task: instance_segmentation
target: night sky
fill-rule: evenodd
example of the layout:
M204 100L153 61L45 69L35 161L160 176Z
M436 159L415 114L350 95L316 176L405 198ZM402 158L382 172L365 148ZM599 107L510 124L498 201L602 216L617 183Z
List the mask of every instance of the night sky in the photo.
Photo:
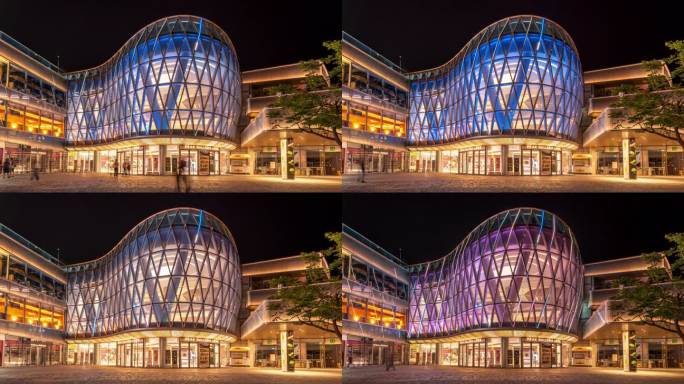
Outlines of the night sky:
M59 54L61 67L69 71L85 69L99 65L108 59L135 33L148 24L163 17L181 14L188 14L204 17L218 24L230 37L236 48L241 69L246 70L293 63L303 60L321 57L327 53L320 43L327 40L339 39L341 22L339 1L292 0L288 1L269 0L249 1L225 0L221 1L181 0L170 1L154 0L120 0L112 1L62 0L42 1L20 0L2 0L0 4L0 29L49 60L56 63Z
M480 223L500 211L520 207L534 207L544 209L554 213L569 225L576 237L583 261L588 262L639 255L643 252L664 250L671 245L663 238L666 233L684 232L684 223L681 219L682 196L677 194L450 194L392 194L344 195L344 220L346 224L397 256L401 247L403 259L411 263L435 260L453 250L464 237Z
M560 24L572 37L580 54L580 59L585 70L629 64L670 55L663 42L683 38L681 13L675 0L654 0L646 2L633 2L622 0L489 0L462 1L444 0L423 1L409 0L343 0L343 29L396 63L402 55L402 66L412 71L436 67L448 61L477 33L491 23L506 17L523 14L532 14L546 17Z
M325 232L341 230L341 207L339 194L201 194L187 195L165 194L3 194L0 198L0 222L55 256L59 247L62 260L68 263L88 261L100 257L113 248L125 234L141 221L153 214L165 209L185 206L203 209L215 215L226 224L235 239L242 263L296 255L303 251L313 251L326 248L330 245L324 237Z

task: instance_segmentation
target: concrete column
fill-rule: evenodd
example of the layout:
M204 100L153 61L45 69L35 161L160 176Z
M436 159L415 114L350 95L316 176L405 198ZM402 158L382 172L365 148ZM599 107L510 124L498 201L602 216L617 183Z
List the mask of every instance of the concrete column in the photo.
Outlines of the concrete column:
M590 165L591 175L595 175L597 174L598 162L598 151L594 149L591 149L589 153L591 157L590 161Z
M591 352L591 367L597 367L598 365L598 354L599 348L598 343L594 342L590 342Z
M294 160L293 143L293 139L283 135L280 139L280 157L281 175L282 179L294 179Z
M508 145L501 145L501 174L503 175L507 175L508 153Z
M256 153L257 152L252 149L248 149L247 151L248 157L249 155L248 162L248 170L249 175L253 175L255 174L256 166Z
M282 330L279 332L280 354L281 371L286 372L288 371L288 355L287 344L288 330Z
M100 157L99 155L99 151L95 150L97 151L93 151L93 165L91 171L97 173L99 170L99 161Z
M255 367L256 351L256 345L253 341L249 341L247 342L248 348L248 366L251 367Z
M160 337L159 340L159 367L161 368L165 368L166 366L166 350L167 342L166 337ZM161 154L161 146L160 148L160 156Z
M300 342L299 347L300 345L300 360L306 360L307 350L306 343L304 342ZM305 366L308 368L309 368L309 366Z
M631 367L630 362L632 352L636 353L636 348L635 344L631 342L634 336L635 331L627 329L624 326L622 332L623 371L627 372L636 371L636 365L633 367Z
M443 171L442 158L442 154L441 150L436 150L435 153L436 170L438 173L442 173Z
M91 358L91 364L93 365L97 365L97 358L99 346L98 343L94 343L93 346L93 354Z
M160 175L165 175L166 173L165 167L166 163L166 145L159 145L159 158L160 166L159 171Z
M631 162L636 160L636 156L634 152L635 148L635 139L627 136L623 134L622 143L622 153L623 171L623 175L624 179L636 179L636 173L632 174L631 171L632 166ZM633 166L636 167L636 165Z
M508 361L507 356L508 358L508 337L502 337L501 340L501 367L503 368L507 368Z
M440 350L441 345L440 343L436 343L435 346L435 354L436 354L435 358L432 362L432 364L437 364L437 365L441 364L441 355Z

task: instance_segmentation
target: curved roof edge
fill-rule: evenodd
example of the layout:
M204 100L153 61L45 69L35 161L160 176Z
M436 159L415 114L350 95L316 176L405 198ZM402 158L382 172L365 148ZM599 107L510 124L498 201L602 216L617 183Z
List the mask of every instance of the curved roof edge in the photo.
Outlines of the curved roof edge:
M578 244L577 243L574 233L569 225L556 214L544 209L533 207L516 207L518 208L513 208L502 211L490 216L481 222L473 229L451 250L445 255L433 260L410 265L411 272L415 268L446 259L455 253L470 242L471 237L477 232L494 220L517 210L518 214L524 210L528 210L531 212L541 212L550 215L566 227L574 244ZM580 258L581 262L581 254L578 254Z
M223 40L232 50L237 57L237 52L233 43L229 36L222 28L212 21L202 17L192 15L183 14L164 17L154 21L144 26L135 33L108 59L103 63L94 67L75 71L68 72L63 75L69 79L83 75L88 75L92 72L97 72L115 62L126 52L133 46L138 44L141 36L147 31L159 26L164 26L168 21L172 21L184 19L191 21L200 23L200 30L203 30L204 23L207 23L210 27L215 29ZM215 37L205 33L199 32L206 36Z
M74 272L78 269L93 266L99 262L103 261L117 251L132 235L137 229L158 217L174 211L182 211L184 210L201 215L205 214L216 220L222 227L221 229L225 231L232 243L237 248L234 238L228 227L218 217L207 211L201 209L190 207L177 207L163 210L155 213L147 217L136 224L107 252L104 255L92 260L68 265L65 268L67 272Z
M424 70L414 71L407 74L410 80L411 80L428 72L439 70L449 65L462 59L466 55L471 52L475 42L484 35L502 24L507 23L512 19L522 19L529 18L529 21L542 20L544 24L548 22L552 27L560 32L562 40L572 48L577 55L578 53L576 46L569 33L559 24L548 18L540 16L528 14L510 16L496 21L488 25L476 34L450 59L444 64Z

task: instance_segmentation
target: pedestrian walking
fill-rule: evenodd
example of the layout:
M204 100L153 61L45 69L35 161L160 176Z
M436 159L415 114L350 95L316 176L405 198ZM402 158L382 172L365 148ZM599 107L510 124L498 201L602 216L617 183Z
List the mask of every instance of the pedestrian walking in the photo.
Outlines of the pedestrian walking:
M130 162L127 162L125 166L126 168L126 175L129 176L130 176L131 165Z
M187 194L190 190L190 188L185 170L186 168L186 160L181 159L179 163L178 169L176 177L176 188L177 192L182 192L181 184L184 184L184 190Z
M9 178L10 176L10 160L9 158L5 158L3 162L2 170L3 172L3 178Z
M32 167L30 180L34 180L39 181L39 168L36 163L33 167Z
M352 366L353 360L352 355L349 351L348 353L347 359L348 361L348 365L346 366L350 367Z
M394 366L394 362L392 350L391 349L387 349L388 355L386 358L385 362L386 364L386 371L388 371L391 369L392 369L396 371L396 367Z
M361 166L360 180L358 180L362 183L365 183L365 156L364 156L361 161L360 167Z
M118 159L114 161L113 167L114 173L114 177L118 178L119 172L119 164Z

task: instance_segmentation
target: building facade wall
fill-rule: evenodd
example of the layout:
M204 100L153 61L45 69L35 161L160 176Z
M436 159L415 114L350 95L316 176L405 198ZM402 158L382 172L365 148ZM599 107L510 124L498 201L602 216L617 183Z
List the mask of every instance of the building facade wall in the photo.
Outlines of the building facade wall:
M133 228L115 248L102 258L92 262L68 267L68 283L66 332L68 338L77 339L111 335L130 330L151 329L197 329L230 335L238 335L237 317L240 303L240 268L237 250L232 236L223 223L207 212L188 208L180 208L161 212L150 217Z
M237 143L237 122L240 111L240 71L235 49L225 32L207 20L192 16L174 16L154 22L137 33L106 63L96 68L68 74L66 143L69 147L108 143L139 137L170 136L177 137L205 137Z
M502 212L488 219L471 232L448 256L436 261L412 266L409 304L409 337L415 339L449 336L471 331L487 329L528 329L577 334L582 290L582 265L577 244L571 231L558 217L546 211L530 208L520 208Z
M411 74L411 90L408 141L414 145L428 145L443 144L470 138L496 136L547 137L576 141L582 105L582 72L577 52L569 35L558 25L547 19L535 16L515 16L494 23L479 33L446 65L430 70Z

